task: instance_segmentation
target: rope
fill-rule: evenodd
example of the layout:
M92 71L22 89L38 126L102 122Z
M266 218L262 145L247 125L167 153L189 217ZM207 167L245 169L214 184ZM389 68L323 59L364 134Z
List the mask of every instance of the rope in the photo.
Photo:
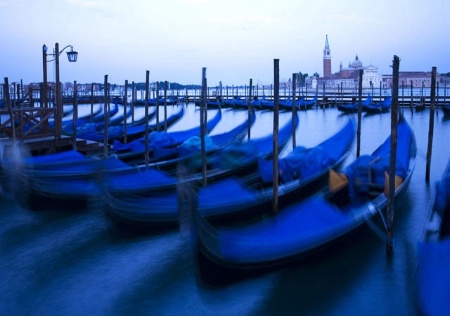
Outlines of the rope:
M367 224L372 230L383 242L388 243L389 240L385 231L381 230L372 220L371 217L365 217L365 221ZM379 207L373 204L372 204L375 208L380 216L385 227L386 229L387 227L387 225L384 217Z

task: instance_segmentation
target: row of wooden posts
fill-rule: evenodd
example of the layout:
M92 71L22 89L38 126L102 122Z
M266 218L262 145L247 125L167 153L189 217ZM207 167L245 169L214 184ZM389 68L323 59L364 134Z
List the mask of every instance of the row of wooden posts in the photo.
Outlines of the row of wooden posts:
M47 118L53 114L55 118L55 138L60 139L62 134L60 122L62 119L62 104L61 99L57 103L56 109L48 107L46 95L44 92L43 99L41 97L41 103L44 109L37 108L32 110L33 113L37 113ZM341 85L335 95L325 95L325 85L323 88L322 98L321 102L324 107L327 102L334 99L334 103L342 103L349 102L348 97L352 103L355 96L344 93L343 87ZM9 110L10 104L9 90L6 88L9 87L7 79L5 77L4 92L4 98ZM296 79L298 77L293 74L292 79L292 89L288 90L295 96L297 90ZM78 86L75 80L74 85L74 96L73 100L74 106L78 104ZM105 81L105 93L103 97L105 102L109 102L105 97L111 98L109 88L109 84ZM409 104L412 110L414 97L412 91L412 84L411 86L411 91L410 102L406 101L406 104ZM133 81L132 94L132 99L131 104L132 108L135 101L135 86ZM423 86L422 89L422 94L419 101L423 107L427 97L423 95ZM436 89L436 82L432 88L435 98L435 103L438 103L439 98L436 94L435 87ZM44 127L45 132L51 130L45 126L45 122L49 122L44 120L44 123L39 122L36 126ZM93 84L91 90L91 113L94 104L93 91ZM444 94L439 101L446 103L446 86L444 89ZM405 106L405 98L403 90L403 83L402 86L402 98L401 105ZM167 80L164 84L164 97L167 98ZM279 94L280 84L271 85L271 91L276 87ZM251 80L248 87L251 97L253 86ZM128 96L128 84L125 80L125 96ZM30 107L34 103L31 92L29 95L30 99ZM156 87L156 95L159 96L159 90L158 92L159 84ZM18 107L8 111L11 113L17 111ZM21 113L23 113L25 109L21 106ZM207 87L205 92L208 92L211 87ZM20 89L16 90L18 98ZM150 96L149 95L147 86L146 96ZM207 98L211 97L207 94L203 94ZM30 115L34 120L37 116ZM381 86L380 89L380 96L377 97L381 99ZM318 88L316 88L316 95L318 95ZM395 90L398 94L398 86ZM283 96L286 96L286 89ZM361 85L359 85L359 90L361 90ZM124 103L126 103L126 98L124 98ZM15 136L14 130L12 135ZM58 95L56 99L60 99ZM134 113L132 110L132 118ZM308 93L306 89L306 94ZM28 134L32 131L26 133ZM431 98L430 103L431 105Z

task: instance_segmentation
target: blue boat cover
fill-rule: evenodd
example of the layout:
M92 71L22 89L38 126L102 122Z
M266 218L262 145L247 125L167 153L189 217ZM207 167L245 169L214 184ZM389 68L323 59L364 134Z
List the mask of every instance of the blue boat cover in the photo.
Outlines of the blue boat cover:
M221 227L217 237L222 259L226 261L237 262L255 262L275 260L291 255L321 244L325 241L329 241L336 237L343 229L351 227L353 223L352 214L340 212L335 206L320 198L314 198L290 205L275 217L246 226Z
M298 145L288 156L279 159L279 174L281 182L285 183L297 179L305 179L314 175L325 168L329 168L333 164L347 151L348 147L353 141L355 132L355 124L354 120L348 120L345 126L333 136L315 147L309 149ZM273 161L260 159L258 165L260 174L264 183L271 183L273 179Z
M320 146L312 148L308 148L301 146L297 146L288 156L279 159L279 174L280 178L283 183L292 181L301 178L303 179L313 175L334 163L334 160L329 156L327 151ZM258 166L259 172L264 183L272 183L273 177L273 160L259 159Z
M191 129L181 131L169 132L162 131L160 132L154 131L156 134L152 136L152 140L149 133L149 141L150 149L158 147L159 148L163 148L175 146L180 144L185 141L189 138L196 135L200 135L200 125ZM114 151L122 151L141 152L145 151L145 136L129 143L124 144L116 140L113 141L113 147ZM208 133L215 127L222 118L222 113L220 109L216 115L207 122L207 127L206 129ZM157 145L152 145L153 139L163 144L163 146ZM160 136L156 135L159 133L163 135Z
M368 197L372 197L383 191L385 183L385 173L389 173L390 167L390 150L391 136L389 136L382 145L375 150L371 155L363 155L358 158L350 165L344 171L349 181L349 193L351 200L355 202L362 201L366 201ZM410 155L408 146L398 146L396 156L396 166L395 175L400 177L405 180L409 166ZM400 122L398 126L398 144L410 144L411 140L411 131L409 126L404 122Z
M201 140L200 136L193 136L188 139L181 144L178 148L178 152L180 157L188 156L197 153L201 153ZM209 135L205 135L205 151L207 152L215 150L217 147L212 141L211 137Z
M247 142L234 142L224 147L220 154L220 158L215 162L217 168L228 169L232 169L237 168L241 166L250 164L257 161L258 157L258 151L254 141L251 140Z
M77 151L73 150L69 150L67 151L63 151L61 152L44 155L33 156L25 158L25 163L28 165L50 164L54 164L56 162L60 163L65 162L73 162L82 161L86 160L86 156Z

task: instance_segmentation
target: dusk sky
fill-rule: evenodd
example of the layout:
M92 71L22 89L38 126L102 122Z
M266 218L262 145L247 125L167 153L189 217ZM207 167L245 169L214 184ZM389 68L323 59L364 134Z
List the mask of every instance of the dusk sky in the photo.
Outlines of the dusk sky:
M380 74L391 74L393 55L400 56L400 71L429 71L436 65L438 73L450 73L450 1L444 0L378 0L374 1L350 0L337 1L331 0L149 0L0 0L1 43L0 76L8 78L10 83L22 80L26 83L42 81L42 47L45 43L51 53L57 41L61 48L71 44L79 54L77 63L68 63L65 49L61 56L60 67L61 81L83 83L102 82L107 74L110 83L123 84L125 80L145 83L145 71L150 70L150 81L166 81L187 84L201 84L202 67L207 67L208 86L217 86L221 80L224 85L248 84L251 78L254 84L272 84L274 59L280 59L280 80L286 80L297 72L323 75L322 57L326 33L328 36L332 59L332 72L338 72L341 61L344 67L358 55L364 66L371 64L377 67ZM54 81L54 62L48 64L48 81Z

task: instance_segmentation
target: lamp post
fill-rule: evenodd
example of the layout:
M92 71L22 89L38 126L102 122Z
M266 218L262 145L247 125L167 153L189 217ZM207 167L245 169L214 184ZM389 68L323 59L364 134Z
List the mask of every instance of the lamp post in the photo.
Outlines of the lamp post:
M55 46L53 54L48 54L46 44L43 45L43 76L44 86L43 91L44 97L43 104L44 102L44 107L48 108L47 79L47 62L55 61L56 75L55 81L56 87L56 106L55 125L56 133L58 140L61 136L62 106L62 99L60 78L59 65L59 57L62 52L66 49L70 47L71 50L67 52L67 55L69 62L76 62L77 60L78 52L74 51L72 45L68 45L64 47L60 52L59 48L59 44L55 42ZM46 60L48 55L55 57L50 60Z

